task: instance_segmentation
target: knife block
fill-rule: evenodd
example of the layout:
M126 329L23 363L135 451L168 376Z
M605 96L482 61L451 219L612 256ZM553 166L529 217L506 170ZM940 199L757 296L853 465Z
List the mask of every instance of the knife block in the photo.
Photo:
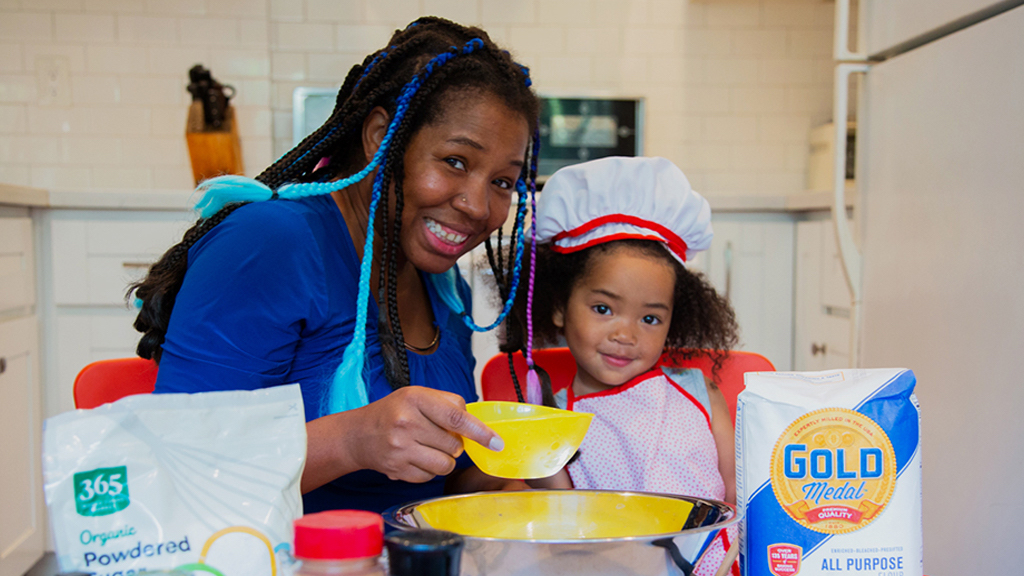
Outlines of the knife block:
M233 108L229 105L225 112L225 120L221 128L214 130L206 129L203 117L202 102L195 101L190 105L186 128L186 138L194 179L197 185L202 181L213 177L228 174L242 175L244 171L239 137Z

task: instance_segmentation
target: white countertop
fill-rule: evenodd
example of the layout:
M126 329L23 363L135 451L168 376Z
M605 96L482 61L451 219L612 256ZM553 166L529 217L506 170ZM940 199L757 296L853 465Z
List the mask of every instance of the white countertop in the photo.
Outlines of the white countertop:
M0 205L9 205L36 208L71 209L113 209L136 210L191 210L193 191L148 189L142 190L103 191L99 190L48 190L0 183Z
M192 190L177 190L157 189L110 191L92 190L48 190L0 183L0 204L36 208L72 209L145 210L189 210L194 200ZM711 192L702 194L708 199L713 212L798 212L830 210L834 196L831 191L802 191L789 194L770 195L719 193ZM848 188L847 195L847 205L852 207L856 198L855 193Z

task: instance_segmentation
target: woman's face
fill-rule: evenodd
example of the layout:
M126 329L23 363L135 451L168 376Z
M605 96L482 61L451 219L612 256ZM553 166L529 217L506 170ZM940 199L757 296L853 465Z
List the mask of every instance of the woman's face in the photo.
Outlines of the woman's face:
M401 247L406 258L420 270L430 273L444 272L453 266L458 258L479 244L505 222L529 140L529 127L526 120L491 94L469 93L466 98L448 98L448 108L438 121L423 127L410 139L405 154L404 206L402 216Z

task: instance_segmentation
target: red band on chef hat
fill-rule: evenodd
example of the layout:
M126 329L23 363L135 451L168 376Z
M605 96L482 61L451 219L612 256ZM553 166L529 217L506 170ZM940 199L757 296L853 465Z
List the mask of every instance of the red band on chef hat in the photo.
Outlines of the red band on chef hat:
M708 202L693 190L681 170L668 160L656 157L609 157L561 168L547 180L538 201L537 216L537 242L551 242L553 250L565 253L577 251L602 243L624 239L643 239L661 242L678 261L684 263L695 254L708 248L712 240L711 211Z

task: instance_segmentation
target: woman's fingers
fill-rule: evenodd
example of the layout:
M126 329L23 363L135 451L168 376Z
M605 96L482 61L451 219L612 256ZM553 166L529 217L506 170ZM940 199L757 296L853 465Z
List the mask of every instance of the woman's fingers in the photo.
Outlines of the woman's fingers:
M492 430L466 411L464 400L459 395L434 391L437 396L433 394L421 397L419 407L423 414L437 426L449 432L472 440L494 451L501 451L504 447L504 441Z
M367 467L380 471L392 479L413 482L425 482L438 475L447 475L454 469L455 461L463 452L463 435L495 450L503 446L500 438L480 421L466 412L464 400L458 395L420 387L409 386L396 391L385 398L366 407L367 415L373 415L363 430L368 432L360 450Z

